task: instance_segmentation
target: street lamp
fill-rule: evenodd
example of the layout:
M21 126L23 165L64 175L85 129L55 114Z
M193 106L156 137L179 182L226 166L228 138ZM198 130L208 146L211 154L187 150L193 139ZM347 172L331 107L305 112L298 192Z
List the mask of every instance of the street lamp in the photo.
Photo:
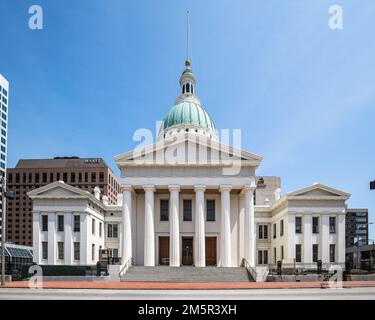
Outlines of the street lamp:
M0 182L1 188L0 192L2 196L2 225L1 250L2 250L1 257L1 285L5 287L5 233L5 226L6 216L5 212L6 208L6 199L14 199L15 195L15 193L10 191L6 191L6 181L5 176L0 176Z

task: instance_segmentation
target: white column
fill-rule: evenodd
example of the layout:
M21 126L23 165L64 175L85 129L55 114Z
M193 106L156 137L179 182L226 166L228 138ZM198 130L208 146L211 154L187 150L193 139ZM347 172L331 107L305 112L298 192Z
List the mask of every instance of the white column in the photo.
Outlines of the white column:
M42 255L41 251L42 249L40 235L41 229L40 224L41 216L39 212L33 212L33 260L36 264L40 264L41 257Z
M244 225L245 217L244 219L245 213L245 197L242 191L239 195L239 206L238 231L238 243L239 259L238 264L239 266L242 262L243 258L245 258L245 240Z
M122 237L121 250L122 264L125 264L132 256L132 239L131 222L132 200L132 187L129 185L125 185L123 188L122 214Z
M91 256L91 244L92 246L91 239L91 223L90 216L86 213L80 213L80 264L83 265L87 265L91 264L92 261Z
M288 263L292 264L295 262L296 252L295 250L296 246L296 242L295 221L295 215L293 214L288 214L287 217L286 221L287 223L286 227L287 235L287 245L286 260L285 258L286 263Z
M201 185L196 185L194 188L196 194L195 205L196 205L195 210L195 234L194 257L194 265L197 267L206 267L205 254L205 210L204 193L207 186Z
M144 266L155 266L155 249L154 218L154 196L155 186L151 185L147 185L143 186L145 191L145 232L144 237L145 235L144 244Z
M179 221L179 194L180 188L177 184L168 186L170 193L170 215L169 219L170 231L170 260L169 265L175 267L180 267L180 244Z
M254 205L253 201L254 195L253 196L254 187L249 185L245 185L243 189L244 194L245 198L245 204L244 227L244 256L251 266L255 266L256 262L255 257L256 248L255 229Z
M312 240L311 242L312 234L312 217L311 213L305 212L302 220L303 226L303 240L304 238L303 245L303 263L312 263Z
M322 260L322 263L329 263L329 216L326 214L322 214L320 217L321 223L320 221L321 226L320 231L320 248L321 255L320 259Z
M336 262L339 264L345 264L345 227L346 222L345 221L346 217L345 216L345 212L342 214L340 214L336 216L337 224L337 242L336 246L337 250L336 255Z
M56 240L56 215L53 211L52 213L48 213L48 264L51 265L55 265L57 260L56 253L56 249L57 245Z
M72 226L74 222L73 221L73 215L70 213L68 213L64 215L64 261L65 265L72 265L73 261L73 243Z
M227 185L220 186L221 198L221 267L230 267L232 263L231 262L231 241L230 218L230 191L233 186Z

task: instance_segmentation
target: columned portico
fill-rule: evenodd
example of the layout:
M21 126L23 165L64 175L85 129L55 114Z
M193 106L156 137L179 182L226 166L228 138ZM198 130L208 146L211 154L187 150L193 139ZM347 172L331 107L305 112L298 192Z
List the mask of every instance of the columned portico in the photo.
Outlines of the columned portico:
M194 263L196 267L206 267L205 254L205 223L204 198L204 194L206 187L205 185L196 185L194 188L196 196L196 200L195 203L196 207L195 212L195 232L194 259Z
M126 263L132 256L132 241L131 222L132 200L132 187L129 185L125 185L123 188L123 196L122 219L122 226L123 230L122 239L122 264Z
M176 267L180 267L180 243L179 220L179 195L180 187L177 185L169 185L168 188L170 192L170 250L170 266Z
M254 194L253 194L255 187L250 185L246 185L243 189L245 205L244 220L244 258L248 261L250 265L254 267L256 263L255 256L256 247L255 243L255 228L254 205Z
M144 243L144 266L155 266L155 245L154 222L154 199L155 185L146 185L142 187L145 191L145 220Z
M230 218L230 192L233 186L229 185L220 185L221 199L221 267L231 267L232 263L231 262L231 241Z

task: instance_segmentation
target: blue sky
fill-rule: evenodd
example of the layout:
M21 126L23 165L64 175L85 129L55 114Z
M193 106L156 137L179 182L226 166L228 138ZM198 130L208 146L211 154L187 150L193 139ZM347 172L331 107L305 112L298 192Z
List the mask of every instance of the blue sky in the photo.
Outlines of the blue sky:
M112 157L131 149L138 144L132 141L133 132L140 128L154 128L156 120L161 120L171 107L179 91L178 80L183 69L186 47L185 12L190 9L192 66L197 78L197 94L219 128L241 128L243 149L264 156L258 175L281 175L283 193L318 182L352 193L350 207L369 207L371 221L375 220L375 191L369 191L369 181L375 178L374 161L375 75L375 2L371 0L354 1L296 0L177 1L73 0L0 0L1 21L0 71L10 82L10 109L8 167L14 166L19 159L75 155L83 157L103 157L117 173ZM44 11L44 30L33 31L28 28L28 8L33 4L40 4ZM334 30L328 28L328 7L333 4L341 4L344 11L344 30ZM373 239L375 226L371 226Z

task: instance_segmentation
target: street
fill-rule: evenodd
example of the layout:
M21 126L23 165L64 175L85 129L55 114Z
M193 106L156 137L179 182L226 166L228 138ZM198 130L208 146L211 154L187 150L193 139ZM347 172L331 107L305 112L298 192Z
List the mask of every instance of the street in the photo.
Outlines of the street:
M375 299L375 287L366 287L364 288L324 289L249 289L227 290L125 290L91 289L30 289L8 288L0 288L0 300L12 300L16 299L25 300L53 300L57 299L64 300L103 300L107 299L122 300L200 300L273 300L277 299L286 300L327 300L331 299L344 300L371 300Z

